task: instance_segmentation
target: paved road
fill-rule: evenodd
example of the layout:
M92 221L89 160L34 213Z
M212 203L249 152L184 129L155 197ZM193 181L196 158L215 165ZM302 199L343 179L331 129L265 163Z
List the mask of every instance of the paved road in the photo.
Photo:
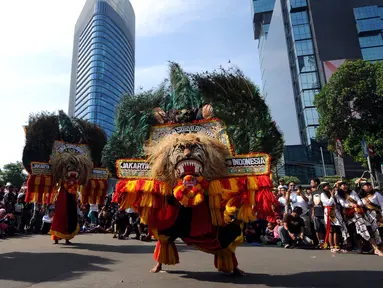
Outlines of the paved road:
M167 272L156 274L148 273L153 264L152 254L154 247L154 243L145 243L134 240L123 240L112 239L111 235L94 234L96 235L82 235L75 238L75 245L71 247L63 245L52 246L49 236L33 236L0 240L0 288L17 288L26 287L35 288L68 287L83 288L92 287L96 288L149 287L183 288L192 287L232 287L234 283L238 287L349 287L383 287L383 257L364 255L338 255L334 256L325 251L316 251L290 250L274 247L257 247L245 246L238 249L238 257L241 268L248 272L247 277L237 278L217 273L213 265L213 257L181 244L179 246L181 264L171 267L167 267Z

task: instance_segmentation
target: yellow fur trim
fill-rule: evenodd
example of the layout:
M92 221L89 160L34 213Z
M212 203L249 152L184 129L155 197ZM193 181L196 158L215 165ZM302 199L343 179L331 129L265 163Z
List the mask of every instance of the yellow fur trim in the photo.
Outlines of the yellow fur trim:
M159 257L160 258L156 259L159 263L166 265L174 265L178 264L177 253L176 249L175 244L162 243L162 241L159 250ZM155 254L158 249L156 246L155 250Z
M237 209L237 207L233 205L233 203L235 200L236 199L232 198L227 202L224 213L224 220L227 224L231 222L232 218L234 215Z
M128 193L132 193L136 192L136 188L137 180L133 180L131 181L127 181L126 186L126 190Z
M70 240L74 238L78 233L80 229L80 226L77 224L76 230L71 234L67 235L69 234L63 234L57 231L51 230L50 230L49 234L57 237L61 239Z
M150 215L151 208L147 207L142 207L144 208L140 209L140 222L145 225L148 225L149 213Z
M256 180L256 177L248 176L247 179L247 186L248 190L253 191L259 190L257 178Z
M153 207L154 202L155 198L155 196L151 194L147 193L145 193L144 195L143 193L142 199L140 205L140 207Z
M243 204L240 208L237 215L237 219L246 223L255 221L255 217L254 213L250 204Z
M130 193L144 192L145 193L159 193L165 196L167 195L171 195L172 194L172 190L167 183L161 182L156 188L156 183L155 185L156 180L143 180L145 181L143 185L142 184L142 180L127 180L125 186L125 192ZM159 191L155 191L157 187ZM139 184L142 187L138 187ZM140 191L137 190L140 189Z
M243 233L244 224L242 223L238 226L240 226L242 232L241 233L227 248L228 249L233 253L235 253L236 248L244 242L244 238Z
M216 254L216 262L218 271L221 271L226 273L233 272L234 270L233 256L231 251L227 249L223 249L225 250L220 251L220 253Z
M204 199L204 196L202 194L199 194L195 195L195 196L193 200L193 205L198 205L200 202L201 204Z

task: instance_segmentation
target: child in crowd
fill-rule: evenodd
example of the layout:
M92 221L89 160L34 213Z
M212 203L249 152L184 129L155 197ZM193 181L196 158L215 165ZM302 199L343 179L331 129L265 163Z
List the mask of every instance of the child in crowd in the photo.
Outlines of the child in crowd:
M276 222L276 224L273 230L274 236L274 238L278 239L279 242L280 240L279 231L279 227L283 226L283 222L280 217L277 217Z
M274 230L276 226L275 223L268 222L267 227L265 235L262 235L261 238L262 243L267 244L275 244L280 240L279 237L277 239L275 236Z
M254 229L252 224L248 224L246 229L245 230L245 234L246 242L248 243L252 243L256 241L256 233L255 229Z

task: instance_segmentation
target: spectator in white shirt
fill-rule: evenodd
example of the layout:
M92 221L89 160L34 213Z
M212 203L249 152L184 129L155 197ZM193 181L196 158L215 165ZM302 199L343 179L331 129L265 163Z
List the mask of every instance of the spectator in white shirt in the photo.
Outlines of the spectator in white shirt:
M46 234L50 231L51 225L54 215L54 210L49 210L49 213L43 217L42 222L41 232L42 234Z
M280 212L282 215L286 213L287 213L286 205L286 201L285 197L287 192L287 187L285 186L279 186L278 189L281 196L278 198L278 202L279 202L281 208L281 212Z
M310 236L312 235L311 230L311 223L309 213L309 204L310 198L311 196L307 197L302 191L302 187L301 186L297 186L295 182L290 182L288 188L285 199L286 201L286 207L293 209L297 207L303 208L302 209L302 214L299 216L304 220L305 224L305 235Z

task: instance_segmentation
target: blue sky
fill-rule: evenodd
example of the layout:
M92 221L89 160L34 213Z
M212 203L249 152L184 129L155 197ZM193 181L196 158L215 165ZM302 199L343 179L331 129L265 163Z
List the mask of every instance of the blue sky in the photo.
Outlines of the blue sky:
M68 102L74 25L86 0L68 0L64 1L52 0L20 0L2 2L2 10L10 12L0 18L0 29L3 41L0 47L0 94L2 105L0 116L1 145L0 154L0 167L7 163L21 160L24 141L24 133L22 127L27 121L29 113L44 111L68 110ZM193 72L211 70L217 68L221 65L226 66L229 60L245 72L256 84L260 84L260 77L256 43L253 39L251 7L251 0L131 0L136 13L136 76L135 87L151 88L160 83L163 78L167 77L167 61L178 61L186 71ZM17 9L18 13L11 13Z

